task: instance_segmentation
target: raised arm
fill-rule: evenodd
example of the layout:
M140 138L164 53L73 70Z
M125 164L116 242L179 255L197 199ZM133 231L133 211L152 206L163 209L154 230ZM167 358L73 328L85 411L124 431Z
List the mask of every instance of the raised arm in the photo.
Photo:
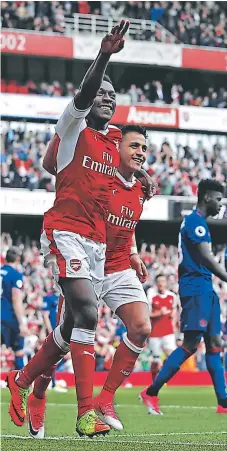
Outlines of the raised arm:
M205 242L200 242L197 246L202 262L215 276L219 277L222 281L227 282L227 273L223 267L218 263L216 261L211 252L210 248L209 243Z
M113 27L111 33L105 36L102 41L101 46L99 53L97 57L88 70L81 84L80 90L76 95L74 99L75 107L79 110L84 110L88 108L92 105L94 99L101 85L110 57L113 53L117 53L123 49L124 45L124 36L127 31L129 27L130 22L128 21L122 20L120 24Z

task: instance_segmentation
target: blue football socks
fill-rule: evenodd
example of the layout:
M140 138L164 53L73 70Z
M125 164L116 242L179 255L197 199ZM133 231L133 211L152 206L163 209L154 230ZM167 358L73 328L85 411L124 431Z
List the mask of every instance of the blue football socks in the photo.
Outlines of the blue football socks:
M206 356L206 365L212 379L217 399L219 401L227 398L224 370L221 359L220 352L215 352L217 353L207 353Z
M156 396L163 385L167 382L176 374L183 362L189 358L191 354L182 347L178 347L175 351L173 351L169 357L167 359L161 370L153 383L147 390L147 394L151 396Z
M17 370L21 370L24 366L24 360L23 356L15 356L15 369Z

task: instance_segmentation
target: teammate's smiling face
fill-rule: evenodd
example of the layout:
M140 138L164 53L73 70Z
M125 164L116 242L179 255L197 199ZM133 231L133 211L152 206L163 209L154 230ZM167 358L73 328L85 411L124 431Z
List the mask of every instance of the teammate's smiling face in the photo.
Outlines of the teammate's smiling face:
M146 159L147 151L147 147L145 137L141 134L137 132L129 132L123 136L122 141L120 145L120 160L121 158L120 165L121 173L125 172L128 173L133 173L140 170Z
M207 214L210 216L215 216L220 212L222 205L222 193L217 191L210 191L206 194L207 210Z
M94 121L100 121L104 123L107 123L112 117L115 111L116 107L116 94L112 85L112 84L106 81L103 81L100 88L97 93L96 97L95 97L93 106L89 115L91 116Z

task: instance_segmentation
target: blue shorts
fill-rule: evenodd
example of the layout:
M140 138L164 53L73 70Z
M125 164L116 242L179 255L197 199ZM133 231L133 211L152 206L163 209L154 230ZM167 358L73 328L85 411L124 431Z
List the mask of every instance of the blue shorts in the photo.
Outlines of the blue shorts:
M197 330L198 331L206 332L210 335L220 334L221 330L221 313L219 299L217 295L214 291L210 291L196 296L181 297L181 304L182 308L181 319L181 332L193 331Z
M24 349L24 338L20 336L20 333L18 323L11 322L7 323L8 322L3 322L2 321L1 326L2 344L5 344L7 348L11 347L14 352L16 352Z

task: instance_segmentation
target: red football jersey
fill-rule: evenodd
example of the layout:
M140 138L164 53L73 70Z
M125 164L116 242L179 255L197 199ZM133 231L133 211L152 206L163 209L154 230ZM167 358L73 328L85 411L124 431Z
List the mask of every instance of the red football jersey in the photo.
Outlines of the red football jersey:
M98 242L106 242L106 228L105 223L108 206L114 180L119 162L119 143L121 139L121 133L118 128L110 126L104 131L99 132L88 127L85 119L91 108L84 111L77 110L74 105L74 101L71 101L57 123L56 128L56 133L51 144L54 148L53 154L56 159L56 198L53 207L44 214L44 228L74 232Z
M151 306L152 312L156 313L155 312L159 310L163 307L165 307L172 312L155 318L151 318L151 324L152 328L151 332L150 337L161 337L172 334L174 333L172 319L172 314L173 310L176 306L176 297L174 293L170 291L166 291L164 294L156 293L151 289L147 292L148 301Z
M127 182L118 172L117 174L114 183L110 200L109 209L107 216L107 248L106 255L105 274L121 271L130 268L130 253L132 241L132 237L135 231L136 226L140 218L142 211L145 197L143 192L141 183L135 179L133 182Z

